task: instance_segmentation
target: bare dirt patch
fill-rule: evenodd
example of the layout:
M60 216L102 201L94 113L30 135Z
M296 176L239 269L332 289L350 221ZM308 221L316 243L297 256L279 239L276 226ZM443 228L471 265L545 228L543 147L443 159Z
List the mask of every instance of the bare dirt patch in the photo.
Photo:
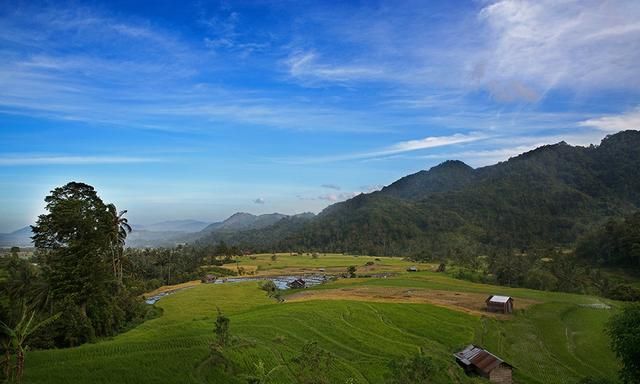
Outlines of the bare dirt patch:
M488 295L475 293L420 289L412 289L392 287L354 287L338 289L304 291L287 296L286 302L295 302L313 300L348 300L378 302L409 303L427 303L475 315L485 315L508 318L508 316L490 313L485 310L485 300ZM521 309L540 302L533 300L514 297L515 309Z
M144 297L150 297L158 295L162 293L170 292L181 289L188 288L201 284L201 280L195 280L183 283L174 285L168 285L160 287L152 291L143 294Z

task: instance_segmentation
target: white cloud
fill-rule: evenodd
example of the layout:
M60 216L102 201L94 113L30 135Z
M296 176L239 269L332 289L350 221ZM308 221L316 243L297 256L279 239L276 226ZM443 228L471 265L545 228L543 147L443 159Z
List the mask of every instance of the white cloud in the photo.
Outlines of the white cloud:
M460 160L474 167L491 165L532 150L538 147L550 143L544 143L540 143L531 145L521 145L513 147L493 149L482 149L448 153L434 154L418 157L425 159L454 160Z
M354 197L358 195L361 192L343 192L345 193L333 194L324 194L317 197L318 200L325 200L331 202L343 201Z
M490 30L486 43L487 47L473 67L472 76L480 85L489 89L497 99L509 101L518 100L535 101L551 88L563 87L575 90L604 89L637 89L640 85L637 64L640 60L640 6L639 1L617 0L610 1L580 0L559 1L551 0L504 0L493 2L482 9L479 15L480 21L485 23Z
M589 127L593 127L603 131L613 133L625 130L640 130L640 105L631 111L621 114L598 117L585 120L579 123L580 126Z
M342 188L338 185L332 184L322 184L321 187L331 189L339 190Z
M380 184L379 184L376 184L372 185L366 185L360 186L360 189L365 193L369 193L380 190L385 186Z
M396 143L387 147L366 152L325 156L317 156L306 158L294 158L280 159L283 163L300 164L325 163L330 162L370 159L390 156L425 149L448 146L457 144L468 143L486 139L490 136L480 133L462 134L458 133L450 136L442 136L426 137L421 139L404 141Z
M258 198L252 201L256 204L260 204L261 205L265 204L265 200L262 198Z
M455 134L450 136L428 137L422 139L405 141L397 143L380 152L375 153L373 154L381 155L394 154L425 149L445 146L476 141L486 138L487 136L476 133L474 134Z
M162 161L160 159L152 158L117 156L50 156L15 155L11 156L4 156L0 157L0 166L40 165L85 165L108 164L145 163L156 162Z
M313 52L295 52L284 62L286 63L290 76L304 82L313 83L317 81L349 82L359 80L369 80L376 79L383 77L384 73L383 69L362 64L333 64L320 62L317 54Z

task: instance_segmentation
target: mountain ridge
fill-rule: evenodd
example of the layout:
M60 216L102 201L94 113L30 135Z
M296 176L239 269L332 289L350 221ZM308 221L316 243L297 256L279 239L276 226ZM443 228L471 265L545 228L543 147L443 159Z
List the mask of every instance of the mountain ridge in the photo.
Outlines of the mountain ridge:
M605 137L598 146L572 146L563 142L542 146L493 165L474 169L460 161L447 161L429 169L406 176L380 190L328 206L314 218L296 227L283 222L258 230L241 232L225 239L232 243L263 251L300 249L371 254L400 254L433 257L453 252L485 251L497 248L520 248L544 246L568 246L589 229L609 218L620 216L638 209L640 205L640 131L624 131Z

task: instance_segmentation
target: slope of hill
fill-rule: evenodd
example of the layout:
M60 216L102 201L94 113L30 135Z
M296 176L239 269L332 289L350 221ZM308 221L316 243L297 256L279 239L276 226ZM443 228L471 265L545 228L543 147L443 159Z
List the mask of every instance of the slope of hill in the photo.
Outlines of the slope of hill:
M473 181L476 175L473 168L461 161L453 160L449 160L444 162L428 171L419 171L418 173L403 177L390 185L385 187L381 190L381 194L393 197L409 199L414 200L424 198L434 193L458 190L463 188Z
M27 247L32 246L31 238L32 234L31 227L27 226L10 233L0 233L0 247L10 247L14 246L23 247Z
M275 225L284 219L286 231L274 229L283 235L296 229L297 225L315 216L313 213L306 213L290 216L277 213L257 215L242 212L238 212L221 222L207 223L191 220L170 221L142 227L134 227L134 231L127 237L127 246L132 248L155 247L171 247L181 243L192 243L197 241L204 242L199 239L206 239L206 242L213 243L233 237L241 233L261 230Z
M263 228L274 224L280 220L289 216L277 213L259 215L255 215L243 212L239 212L234 214L222 222L220 223L215 223L203 229L202 232L208 233L215 231L235 231L257 229Z
M406 176L380 191L361 195L327 208L315 218L301 225L287 226L279 222L262 230L244 231L228 237L226 241L265 250L307 249L340 252L344 251L382 255L389 254L406 254L425 257L484 250L490 247L507 248L522 248L573 244L578 237L605 220L632 212L640 206L640 131L625 131L605 138L599 146L575 147L562 143L544 146L492 166L474 169L459 161L448 161L429 170Z

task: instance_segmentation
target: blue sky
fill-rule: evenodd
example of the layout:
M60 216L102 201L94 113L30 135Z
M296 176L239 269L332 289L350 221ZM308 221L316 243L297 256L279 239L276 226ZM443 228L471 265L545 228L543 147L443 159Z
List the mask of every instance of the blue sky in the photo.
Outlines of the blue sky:
M197 2L181 1L129 2L1 2L0 11L0 231L11 231L34 221L49 190L74 179L94 185L105 200L129 211L130 221L139 224L182 218L220 220L239 210L254 213L319 211L331 203L387 185L401 176L431 167L447 159L460 159L475 167L493 164L539 145L563 140L576 145L596 144L607 134L640 127L640 4L636 1L503 1L304 2L300 1Z

